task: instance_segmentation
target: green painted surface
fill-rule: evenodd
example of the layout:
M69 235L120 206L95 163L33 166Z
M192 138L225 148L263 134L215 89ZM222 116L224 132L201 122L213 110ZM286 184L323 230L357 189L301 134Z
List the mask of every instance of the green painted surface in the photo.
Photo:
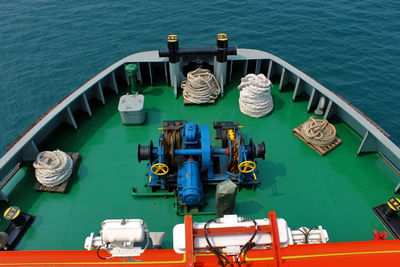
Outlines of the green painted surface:
M392 194L397 177L394 171L376 153L357 157L356 152L362 139L341 121L335 123L339 137L343 140L342 144L323 158L292 134L291 130L310 117L306 112L307 101L292 103L292 92L279 93L276 86L272 89L275 106L273 113L265 118L253 119L240 113L237 101L239 94L234 84L226 88L226 95L213 106L184 106L182 97L175 101L172 88L160 86L146 88L144 92L146 98L147 122L142 126L124 126L117 111L118 97L109 95L105 106L97 103L93 106L94 116L90 118L84 113L77 115L78 131L67 125L61 126L40 149L45 150L59 149L81 153L82 160L69 194L40 193L33 190L35 180L32 167L24 167L5 189L14 205L18 205L23 210L37 216L34 223L18 246L18 250L83 249L85 237L100 230L100 222L106 219L141 218L147 222L150 231L165 231L168 235L162 246L172 248L172 229L175 224L183 222L183 217L175 215L174 198L135 199L130 195L133 185L141 192L148 191L144 186L147 170L146 162L137 163L137 144L148 145L149 140L157 141L163 120L186 120L209 126L213 135L212 121L236 120L240 123L247 142L251 136L256 143L266 141L267 157L265 161L258 160L259 179L262 183L256 190L242 189L238 194L235 212L242 216L257 218L265 218L269 210L276 210L278 217L286 219L291 228L322 225L328 231L331 242L369 240L373 238L372 229L384 230L382 225L372 212L371 208L386 201ZM204 210L213 210L213 190L208 190L208 205ZM195 216L194 221L205 221L213 216ZM213 141L213 145L219 145L219 141ZM3 219L0 226L6 226Z

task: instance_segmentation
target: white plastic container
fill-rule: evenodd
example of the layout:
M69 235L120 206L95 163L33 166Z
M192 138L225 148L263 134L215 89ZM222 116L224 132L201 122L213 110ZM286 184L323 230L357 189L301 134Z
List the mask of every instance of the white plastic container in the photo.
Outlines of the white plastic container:
M120 113L122 123L128 125L136 124L140 124L144 123L146 115L146 113L144 107L144 96L141 94L129 94L121 96L119 103L118 109Z
M143 220L137 219L128 219L122 220L116 219L110 219L102 222L102 228L101 232L102 241L106 243L121 242L131 242L135 243L139 242L143 242L145 237L145 232L147 231L147 227Z
M210 242L216 247L220 247L225 254L232 255L240 254L240 248L248 242L252 234L236 234L233 230L232 234L209 236ZM249 221L240 222L238 215L224 215L220 223L210 223L208 228L227 228L244 226L245 227L249 227L253 226L253 222ZM185 254L185 224L177 224L173 229L173 247L175 252L179 254ZM289 229L285 220L277 217L277 222L280 244L281 247L285 247L289 245ZM272 239L271 235L264 232L258 232L253 241L257 249L265 248L272 243ZM205 237L194 237L194 248L199 251L207 251L207 243ZM270 225L269 219L257 219L256 221L258 226ZM203 229L205 223L201 223L193 222L193 229Z

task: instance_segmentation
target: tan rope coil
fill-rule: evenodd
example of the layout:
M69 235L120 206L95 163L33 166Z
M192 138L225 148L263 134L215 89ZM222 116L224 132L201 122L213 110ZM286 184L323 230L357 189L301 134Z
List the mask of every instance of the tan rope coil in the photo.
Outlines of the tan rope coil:
M187 80L182 82L181 85L183 92L182 92L184 99L192 103L198 104L207 103L211 100L215 100L220 93L220 88L218 82L215 77L208 69L203 69L199 68L193 71L192 71L187 74Z
M303 125L301 131L303 136L306 141L314 145L323 146L327 146L331 144L335 141L336 135L336 131L335 127L326 120L315 119L312 115Z
M51 187L56 186L62 183L68 179L72 172L73 161L69 155L59 150L53 151L44 151L38 154L36 161L32 164L35 169L35 175L39 183L43 185Z

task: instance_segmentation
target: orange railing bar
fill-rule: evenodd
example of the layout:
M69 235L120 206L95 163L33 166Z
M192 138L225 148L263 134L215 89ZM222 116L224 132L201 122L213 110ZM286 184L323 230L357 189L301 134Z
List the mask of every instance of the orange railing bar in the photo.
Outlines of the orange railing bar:
M267 213L270 221L271 230L272 242L272 247L274 251L274 260L275 266L277 266L278 267L282 265L282 261L280 243L278 230L277 219L275 211L271 211Z
M186 266L189 267L193 267L194 265L194 250L193 223L193 219L191 215L185 215L184 219L185 227L185 246L186 262Z

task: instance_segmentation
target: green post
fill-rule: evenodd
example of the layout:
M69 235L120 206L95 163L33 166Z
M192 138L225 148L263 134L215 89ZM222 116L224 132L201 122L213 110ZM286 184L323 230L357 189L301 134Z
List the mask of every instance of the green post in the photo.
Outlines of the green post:
M127 76L129 77L131 88L131 93L136 93L134 92L138 91L136 85L137 67L137 65L135 64L127 64L125 67L125 71Z

